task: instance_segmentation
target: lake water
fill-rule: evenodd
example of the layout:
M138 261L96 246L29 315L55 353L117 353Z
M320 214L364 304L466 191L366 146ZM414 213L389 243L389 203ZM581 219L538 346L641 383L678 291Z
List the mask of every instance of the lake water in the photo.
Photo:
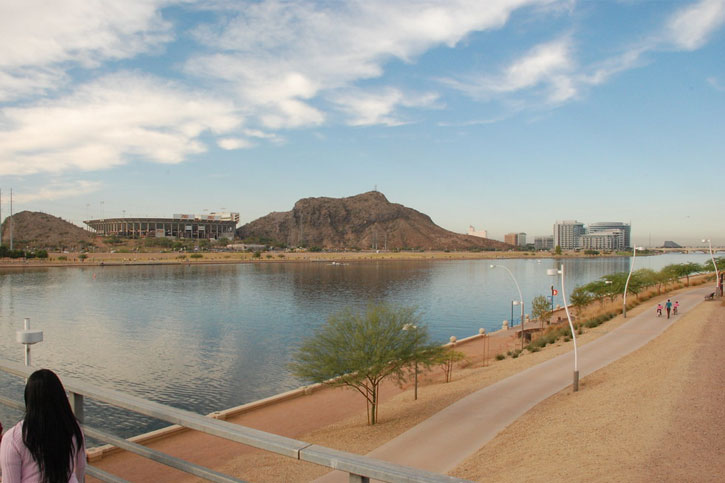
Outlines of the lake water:
M559 280L546 275L546 269L558 266L555 260L534 258L510 260L422 261L363 262L338 265L320 262L219 265L198 265L56 268L0 271L0 353L3 358L23 362L22 346L15 342L15 332L22 328L24 316L31 318L31 328L44 330L44 341L32 347L32 365L51 368L89 382L203 414L246 403L300 386L301 382L289 374L286 368L295 346L336 311L346 307L364 307L367 303L381 301L417 307L433 338L443 342L453 335L460 339L477 333L479 328L500 329L502 320L511 318L511 301L519 297L510 275L502 268L489 269L491 263L508 266L518 281L527 307L536 295L548 295L552 284L559 288ZM629 270L630 258L566 259L566 292L605 275ZM115 410L103 415L93 406L86 410L89 424L104 427L125 437L159 427L164 424ZM636 268L658 269L670 263L703 262L710 257L703 254L672 254L652 257L637 257ZM1 393L22 401L20 380L0 374ZM0 418L7 427L21 415L0 405ZM554 303L562 303L560 294Z

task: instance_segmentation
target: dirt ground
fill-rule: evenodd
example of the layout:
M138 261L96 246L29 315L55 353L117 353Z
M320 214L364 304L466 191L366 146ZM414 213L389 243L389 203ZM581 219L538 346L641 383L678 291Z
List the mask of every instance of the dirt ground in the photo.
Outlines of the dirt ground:
M380 251L319 252L297 251L293 252L281 251L263 252L257 258L251 252L210 251L195 253L164 252L158 251L129 251L112 253L110 248L104 251L81 253L76 252L64 253L54 252L49 254L48 259L14 259L6 258L0 259L0 268L73 266L175 264L220 264L253 263L316 262L338 262L343 263L352 262L394 260L447 260L529 258L539 259L553 257L549 252L493 251L472 252L466 251L455 252L435 251L418 252L414 251ZM577 257L588 257L581 252L566 252L563 256L568 258Z
M708 482L725 481L725 357L722 350L725 345L725 305L717 302L705 302L679 320L661 336L639 350L583 379L580 392L575 395L569 390L563 391L538 405L510 426L453 472L454 476L477 481L531 481Z

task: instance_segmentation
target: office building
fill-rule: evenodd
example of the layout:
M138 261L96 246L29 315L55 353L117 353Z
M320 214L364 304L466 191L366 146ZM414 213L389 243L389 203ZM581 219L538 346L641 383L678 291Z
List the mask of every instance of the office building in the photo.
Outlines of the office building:
M632 247L630 238L631 230L631 225L619 222L596 222L588 225L587 233L592 234L604 232L607 232L611 235L616 233L617 239L612 249L623 249Z
M564 250L570 250L579 248L580 244L580 237L585 233L584 224L575 220L566 220L562 221L557 221L553 227L553 242L555 247L558 246Z

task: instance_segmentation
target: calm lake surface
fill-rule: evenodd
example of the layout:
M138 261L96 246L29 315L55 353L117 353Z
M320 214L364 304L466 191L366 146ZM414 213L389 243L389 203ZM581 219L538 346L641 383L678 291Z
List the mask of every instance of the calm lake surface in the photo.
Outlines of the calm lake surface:
M32 347L32 365L50 368L82 380L204 414L264 398L302 385L286 370L295 346L333 313L348 306L363 308L369 302L383 301L417 307L432 336L439 341L473 335L482 327L489 331L500 329L502 320L511 318L511 301L518 298L516 287L504 268L488 268L491 263L508 266L521 286L528 314L531 300L538 295L548 295L552 284L560 290L558 278L546 276L546 269L557 267L557 260L536 258L510 260L361 262L335 266L325 262L186 266L147 266L29 269L0 271L0 353L3 358L23 362L22 346L15 342L15 333L22 328L24 316L31 318L31 328L44 330L44 341ZM573 288L612 273L628 271L631 258L565 259L567 295ZM101 414L94 405L87 410L88 424L105 428L125 437L160 427L166 424L115 410ZM635 268L659 269L670 263L703 262L710 258L704 254L673 254L651 257L637 257ZM22 401L22 383L16 378L0 374L0 393ZM0 419L6 428L22 417L19 412L0 406ZM554 302L562 304L561 293Z

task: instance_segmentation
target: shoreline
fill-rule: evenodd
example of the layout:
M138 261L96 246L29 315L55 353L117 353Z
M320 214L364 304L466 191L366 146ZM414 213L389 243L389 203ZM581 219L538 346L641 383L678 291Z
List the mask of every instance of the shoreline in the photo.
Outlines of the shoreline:
M79 267L193 265L213 265L272 263L359 263L375 261L443 261L511 259L552 260L578 258L590 259L624 257L628 255L607 254L591 255L575 252L566 252L561 255L555 255L549 252L521 252L517 251L499 252L494 251L472 252L453 252L439 251L417 252L402 251L398 252L386 251L334 252L275 252L263 252L258 258L249 252L197 252L189 254L174 252L140 252L118 253L105 252L85 253L76 252L68 253L52 252L47 259L0 259L0 269ZM62 256L68 260L59 260ZM80 256L85 255L85 260Z

